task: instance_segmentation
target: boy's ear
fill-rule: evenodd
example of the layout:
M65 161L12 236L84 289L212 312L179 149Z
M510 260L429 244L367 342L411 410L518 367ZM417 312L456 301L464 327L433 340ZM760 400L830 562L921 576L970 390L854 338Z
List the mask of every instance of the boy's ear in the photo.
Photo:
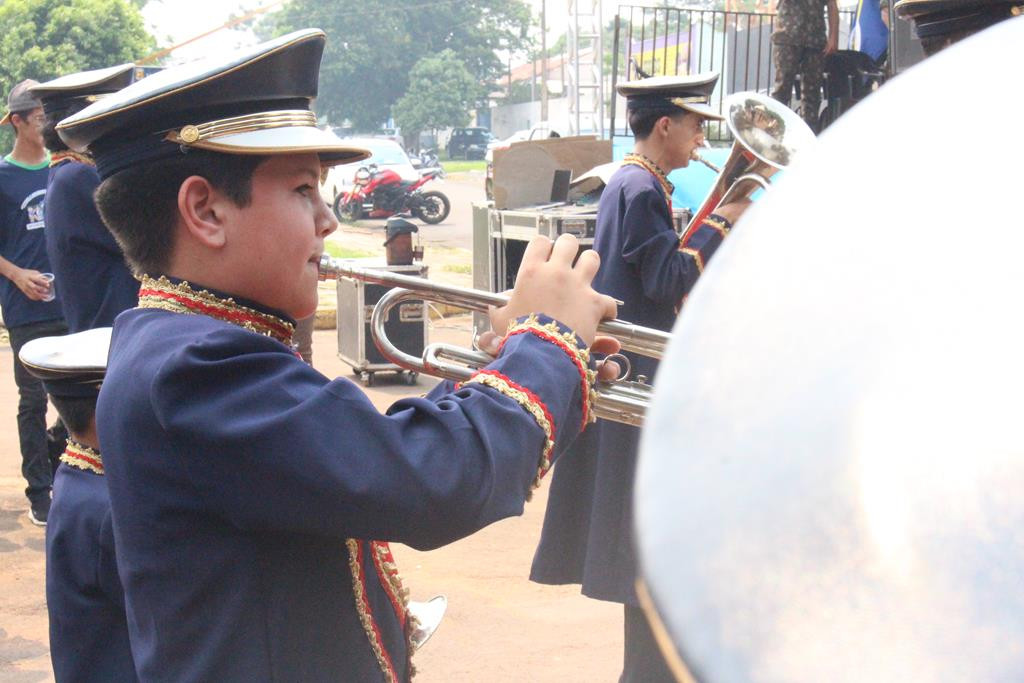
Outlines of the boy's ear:
M211 184L207 179L200 176L191 176L184 180L179 188L177 205L182 224L191 237L209 248L222 248L226 241L225 221L231 201Z
M664 117L659 118L655 126L660 134L666 135L669 127L671 123L671 117L667 116L662 116Z

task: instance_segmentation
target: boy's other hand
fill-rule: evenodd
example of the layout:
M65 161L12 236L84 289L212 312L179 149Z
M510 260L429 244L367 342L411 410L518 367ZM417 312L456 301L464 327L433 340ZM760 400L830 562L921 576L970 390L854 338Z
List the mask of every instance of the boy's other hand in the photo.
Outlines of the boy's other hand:
M573 265L578 249L578 242L574 236L563 233L554 244L544 236L533 237L525 250L509 302L506 306L490 310L491 328L502 335L512 320L533 313L550 316L571 329L589 346L594 342L597 325L601 320L614 318L618 310L614 299L592 290L591 283L601 263L598 254L591 250L584 251Z

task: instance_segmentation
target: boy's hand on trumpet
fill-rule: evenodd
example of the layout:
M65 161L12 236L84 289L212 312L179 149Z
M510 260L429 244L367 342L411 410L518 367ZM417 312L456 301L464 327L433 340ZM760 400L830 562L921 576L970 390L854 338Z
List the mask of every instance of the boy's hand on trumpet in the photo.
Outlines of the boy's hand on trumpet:
M490 311L491 326L499 335L504 333L511 321L531 313L547 315L573 330L596 353L616 353L620 344L613 338L596 336L597 325L602 320L615 318L617 313L616 301L610 297L598 293L590 286L600 264L598 253L591 250L584 251L573 266L579 243L573 235L563 234L553 244L547 237L539 236L533 238L526 248L508 304ZM617 373L617 368L603 367L599 375L603 378L613 370ZM480 339L481 348L487 351L491 338Z

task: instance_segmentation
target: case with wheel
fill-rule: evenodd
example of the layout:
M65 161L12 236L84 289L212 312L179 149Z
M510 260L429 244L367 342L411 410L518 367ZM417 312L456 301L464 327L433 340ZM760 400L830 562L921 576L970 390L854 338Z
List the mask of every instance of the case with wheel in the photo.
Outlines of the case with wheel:
M370 321L374 306L389 288L383 285L366 283L348 278L338 278L337 283L337 319L338 357L352 368L366 386L372 386L377 372L397 373L409 384L415 383L417 375L390 362L380 354L372 340ZM426 344L428 318L425 303L417 301L401 303L390 311L385 327L389 339L401 349L415 356L421 355ZM406 265L386 265L382 259L355 260L362 267L379 269L402 274L426 278L429 267L421 263Z

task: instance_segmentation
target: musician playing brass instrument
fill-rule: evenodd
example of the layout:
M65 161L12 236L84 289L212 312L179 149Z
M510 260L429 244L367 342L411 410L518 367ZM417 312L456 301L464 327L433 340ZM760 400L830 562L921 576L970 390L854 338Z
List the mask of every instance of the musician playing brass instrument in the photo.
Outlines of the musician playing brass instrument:
M387 542L430 548L461 538L502 517L520 514L529 491L588 420L594 376L589 348L601 348L595 329L601 319L615 317L615 303L589 286L599 262L570 236L530 241L509 305L494 310L493 326L506 337L497 358L446 396L402 400L382 415L350 380L326 378L298 358L290 345L295 320L313 313L324 240L338 225L316 190L323 166L365 159L368 153L319 128L312 107L326 35L309 28L225 56L174 67L140 81L62 121L57 130L71 149L91 151L102 179L96 205L142 281L138 307L117 316L96 414L135 667L142 681L409 681L418 633Z
M669 330L675 321L677 304L691 289L705 266L748 202L722 205L681 244L673 228L671 208L672 187L665 174L688 165L696 149L704 143L703 123L723 118L707 105L719 75L703 74L688 76L660 76L622 84L617 90L627 98L628 117L636 145L601 193L594 247L601 257L601 267L594 281L595 289L621 300L620 315L644 327ZM637 605L634 589L635 568L632 547L630 502L639 428L600 420L584 432L555 470L540 546L531 570L531 580L552 584L581 583L585 596L625 604L625 657L622 681L671 680ZM630 354L632 376L653 379L658 361Z

